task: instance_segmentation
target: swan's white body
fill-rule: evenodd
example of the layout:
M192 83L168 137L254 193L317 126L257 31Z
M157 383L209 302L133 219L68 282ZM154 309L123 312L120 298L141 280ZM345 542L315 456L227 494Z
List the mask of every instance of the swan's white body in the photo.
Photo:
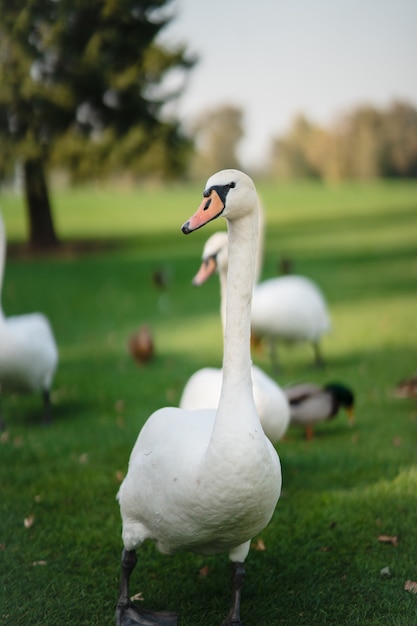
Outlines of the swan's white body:
M290 411L287 399L281 388L257 366L252 365L252 372L253 394L256 408L264 431L273 444L283 437L288 427L290 420ZM216 408L219 402L222 382L222 369L206 367L196 371L189 379L184 388L179 405L182 409L195 410L203 408Z
M15 390L21 392L49 392L58 361L58 351L49 321L42 313L36 313L5 317L0 305L0 390ZM0 294L2 284L5 260L6 238L4 224L0 214Z
M303 276L289 275L266 280L256 285L254 289L252 308L252 329L254 337L263 338L269 343L272 362L276 366L276 342L280 340L288 343L301 342L310 342L313 346L315 353L316 363L320 365L321 359L319 348L319 342L322 336L330 330L331 324L324 297L317 285L313 281Z
M252 308L252 328L257 335L272 338L276 337L290 342L297 341L304 341L317 342L324 333L330 331L330 321L325 301L321 291L314 282L303 276L289 275L266 280L256 285L254 289Z
M274 443L283 437L288 427L290 419L290 411L288 402L284 393L277 383L263 372L259 367L252 365L253 394L256 407L263 429L268 438ZM206 408L217 408L219 401L222 382L222 369L206 367L196 371L189 379L184 388L179 404L180 408L191 410ZM202 257L203 261L200 270L193 281L195 285L200 285L210 276L214 269L218 270L221 292L221 310L223 326L225 325L225 310L227 279L227 232L217 232L212 235L205 244Z
M229 241L229 279L234 288L227 291L227 312L223 367L223 385L217 410L190 411L169 407L158 410L147 420L138 437L130 458L128 472L118 492L123 526L122 536L126 551L133 551L147 538L153 539L161 552L170 553L182 550L208 554L228 552L232 562L243 563L249 550L251 538L262 530L272 517L281 490L281 471L278 455L263 431L255 408L252 391L250 351L250 310L257 236L257 194L251 179L237 170L225 170L214 175L208 180L203 202L197 212L182 228L186 234L208 222L210 212L218 210L214 217L222 214L228 219ZM127 581L122 577L121 594L118 605L121 614L128 603Z

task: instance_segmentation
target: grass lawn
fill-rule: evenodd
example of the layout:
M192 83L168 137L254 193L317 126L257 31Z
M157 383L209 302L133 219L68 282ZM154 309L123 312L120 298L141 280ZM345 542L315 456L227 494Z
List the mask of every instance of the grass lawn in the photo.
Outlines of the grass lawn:
M0 443L0 623L14 625L111 626L118 593L121 522L115 496L139 429L153 409L177 402L190 373L205 365L220 366L222 350L218 280L212 280L198 291L189 284L199 265L203 243L210 234L225 224L217 222L185 238L180 231L181 224L194 212L201 198L202 186L138 189L94 188L57 191L53 198L58 232L68 245L62 256L30 258L18 252L26 233L22 199L2 193L0 202L10 241L2 301L6 315L41 310L50 316L61 354L53 392L54 424L41 427L42 400L36 396L3 396L2 409L8 428ZM247 561L247 576L242 599L242 618L247 626L415 626L417 622L417 594L404 590L405 581L417 581L417 402L392 396L397 381L417 371L417 182L381 183L328 187L318 184L278 185L263 183L257 186L268 214L263 279L276 275L280 257L289 257L296 273L307 275L320 284L327 297L334 329L322 344L328 367L321 371L313 370L310 346L282 347L280 382L341 380L356 392L356 425L350 428L344 415L317 428L314 441L306 442L301 431L293 428L277 447L283 470L283 492L272 521L261 535L265 550L256 537ZM142 547L130 590L142 594L146 607L178 610L181 626L219 626L229 607L229 572L227 556L209 557L186 554L164 557L150 544ZM157 355L151 364L140 368L132 361L126 347L129 334L145 321L152 325ZM151 279L157 269L168 277L168 289L159 291ZM254 354L254 361L271 374L267 353ZM397 537L396 541L381 542L380 536Z

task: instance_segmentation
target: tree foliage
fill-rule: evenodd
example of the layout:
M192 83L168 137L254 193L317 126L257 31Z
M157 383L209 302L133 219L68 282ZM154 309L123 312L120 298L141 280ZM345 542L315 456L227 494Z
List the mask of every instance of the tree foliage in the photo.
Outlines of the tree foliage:
M0 138L3 149L0 155L0 176L10 174L15 162L37 162L38 170L53 165L64 165L78 178L102 175L121 167L130 169L137 174L151 171L162 176L176 175L184 166L184 155L189 146L176 120L162 120L162 109L167 102L178 95L178 89L169 94L164 88L164 79L173 70L189 71L195 60L188 58L184 45L171 50L157 43L157 36L172 18L167 12L168 0L15 0L0 0ZM39 203L39 197L33 206L35 222Z
M204 177L210 172L228 168L242 169L237 154L237 147L244 134L243 123L243 113L240 108L230 105L223 105L207 110L200 114L194 122L192 130L197 152L191 165L191 175L199 179Z
M379 110L371 106L361 106L345 115L329 128L323 128L301 116L296 117L290 130L285 136L276 138L272 143L271 171L276 178L294 178L313 177L329 180L356 179L372 179L384 177L417 177L417 110L409 104L402 102L394 102L385 110Z

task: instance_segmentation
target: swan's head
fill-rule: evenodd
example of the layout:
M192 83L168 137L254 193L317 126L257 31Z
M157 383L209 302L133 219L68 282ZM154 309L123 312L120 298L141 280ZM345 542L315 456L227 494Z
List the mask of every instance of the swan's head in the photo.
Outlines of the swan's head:
M208 280L208 279L216 270L220 273L227 272L228 258L228 236L226 231L214 233L207 241L204 247L202 257L202 263L198 272L191 283L195 286L199 286Z
M203 199L195 214L186 222L182 226L183 233L188 234L201 227L223 214L228 220L232 220L242 217L251 211L256 210L258 206L258 198L254 184L250 177L238 170L230 169L226 169L218 172L210 177L207 182L203 195Z

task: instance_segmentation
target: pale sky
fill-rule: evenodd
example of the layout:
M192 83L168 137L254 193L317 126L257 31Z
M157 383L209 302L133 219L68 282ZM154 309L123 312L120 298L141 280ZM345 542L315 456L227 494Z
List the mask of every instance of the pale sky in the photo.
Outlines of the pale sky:
M176 113L185 123L206 109L228 104L238 105L244 111L245 138L241 143L239 153L244 165L256 165L266 158L271 139L288 129L295 115L301 111L315 122L327 124L356 105L367 103L384 108L394 99L404 99L417 107L417 0L174 0L177 16L163 34L163 41L188 44L188 50L201 58L190 74L186 90L176 107Z

